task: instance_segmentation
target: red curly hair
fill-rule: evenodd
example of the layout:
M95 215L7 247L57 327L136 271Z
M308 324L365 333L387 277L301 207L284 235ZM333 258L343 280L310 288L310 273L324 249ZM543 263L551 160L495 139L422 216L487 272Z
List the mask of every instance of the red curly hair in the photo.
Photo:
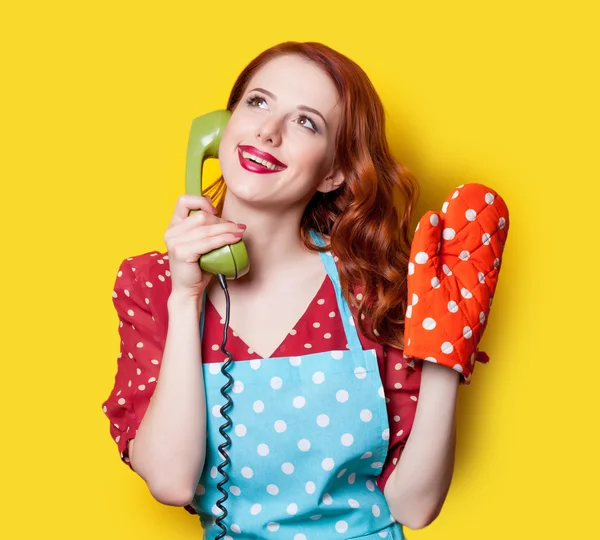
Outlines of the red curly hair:
M315 251L331 250L337 257L342 291L348 302L358 307L358 325L361 332L374 342L403 349L404 317L407 305L407 270L412 237L409 233L412 216L419 194L419 185L409 170L392 157L385 134L385 116L382 103L368 76L355 62L324 44L312 42L285 42L267 49L250 62L237 78L229 97L227 109L233 111L241 100L251 78L258 69L272 59L285 55L299 55L313 62L329 75L335 85L340 99L342 114L340 128L337 134L335 163L346 179L341 187L330 193L317 192L306 207L301 223L301 236L308 249ZM221 211L226 187L221 176L204 190ZM331 243L323 249L313 244L309 232L311 228L329 237Z

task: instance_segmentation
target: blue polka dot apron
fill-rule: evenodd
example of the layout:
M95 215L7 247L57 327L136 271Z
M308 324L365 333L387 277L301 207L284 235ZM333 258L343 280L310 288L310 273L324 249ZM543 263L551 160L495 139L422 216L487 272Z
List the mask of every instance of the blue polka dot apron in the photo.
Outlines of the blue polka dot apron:
M244 539L313 540L337 538L405 540L402 526L393 519L383 494L376 484L388 451L389 429L386 403L375 350L363 350L349 307L342 294L336 265L330 253L320 253L325 268L334 285L348 343L348 350L337 350L300 356L247 360L236 359L226 368L235 381L229 392L234 404L226 410L233 423L227 432L232 443L226 450L231 462L225 469L230 479L224 486L229 495L223 504L229 513L222 522L228 529L226 540ZM198 514L207 540L213 540L223 530L214 522L222 513L215 503L223 496L216 486L223 478L216 468L224 461L217 447L226 441L218 430L225 420L218 411L226 402L219 390L227 381L221 372L221 363L203 364L207 404L207 443L205 464L192 506ZM313 232L312 236L319 245L324 245L322 238Z

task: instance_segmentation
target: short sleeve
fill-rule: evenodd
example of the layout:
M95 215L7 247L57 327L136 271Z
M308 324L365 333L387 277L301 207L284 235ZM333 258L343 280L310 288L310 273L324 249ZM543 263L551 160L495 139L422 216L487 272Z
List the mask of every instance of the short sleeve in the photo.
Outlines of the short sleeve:
M403 351L394 347L384 346L383 351L384 358L382 374L382 380L387 403L387 408L390 434L387 457L380 475L377 479L377 484L382 492L387 481L399 460L412 428L416 412L421 380L422 363L404 357Z
M113 303L119 318L120 351L117 361L117 369L113 388L103 405L103 410L110 422L110 434L117 445L122 461L131 467L127 447L130 440L134 439L139 425L148 406L156 385L164 346L151 309L149 289L143 287L144 280L137 278L144 270L143 265L131 264L136 258L123 260L118 271L113 290Z

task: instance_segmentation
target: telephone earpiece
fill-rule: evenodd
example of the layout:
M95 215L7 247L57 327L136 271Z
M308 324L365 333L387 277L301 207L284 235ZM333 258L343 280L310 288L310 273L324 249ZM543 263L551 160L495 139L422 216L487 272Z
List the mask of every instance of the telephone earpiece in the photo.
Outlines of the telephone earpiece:
M224 131L232 113L227 110L218 110L195 118L192 122L188 143L186 169L186 193L191 194L202 195L202 172L204 160L210 158L218 158L219 145ZM222 274L229 279L236 279L246 274L249 269L249 261L245 243L241 240L235 244L227 245L202 255L198 262L202 270L215 275ZM191 210L190 215L198 211Z

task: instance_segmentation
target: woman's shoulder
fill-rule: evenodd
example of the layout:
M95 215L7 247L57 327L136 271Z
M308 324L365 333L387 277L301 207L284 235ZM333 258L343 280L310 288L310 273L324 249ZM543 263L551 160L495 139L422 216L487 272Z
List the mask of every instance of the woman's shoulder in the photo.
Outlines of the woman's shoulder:
M169 259L167 253L154 250L128 257L120 262L119 272L127 269L134 273L139 282L140 277L145 277L149 278L153 277L157 278L161 274L164 278L166 270L167 277L169 274Z
M138 305L149 307L154 314L162 319L167 315L167 301L171 291L171 285L169 259L167 253L154 250L128 257L120 262L115 281L113 296L116 303L119 297Z
M117 279L125 277L149 288L153 288L155 284L169 282L170 270L168 254L154 250L131 256L121 261L117 274Z

